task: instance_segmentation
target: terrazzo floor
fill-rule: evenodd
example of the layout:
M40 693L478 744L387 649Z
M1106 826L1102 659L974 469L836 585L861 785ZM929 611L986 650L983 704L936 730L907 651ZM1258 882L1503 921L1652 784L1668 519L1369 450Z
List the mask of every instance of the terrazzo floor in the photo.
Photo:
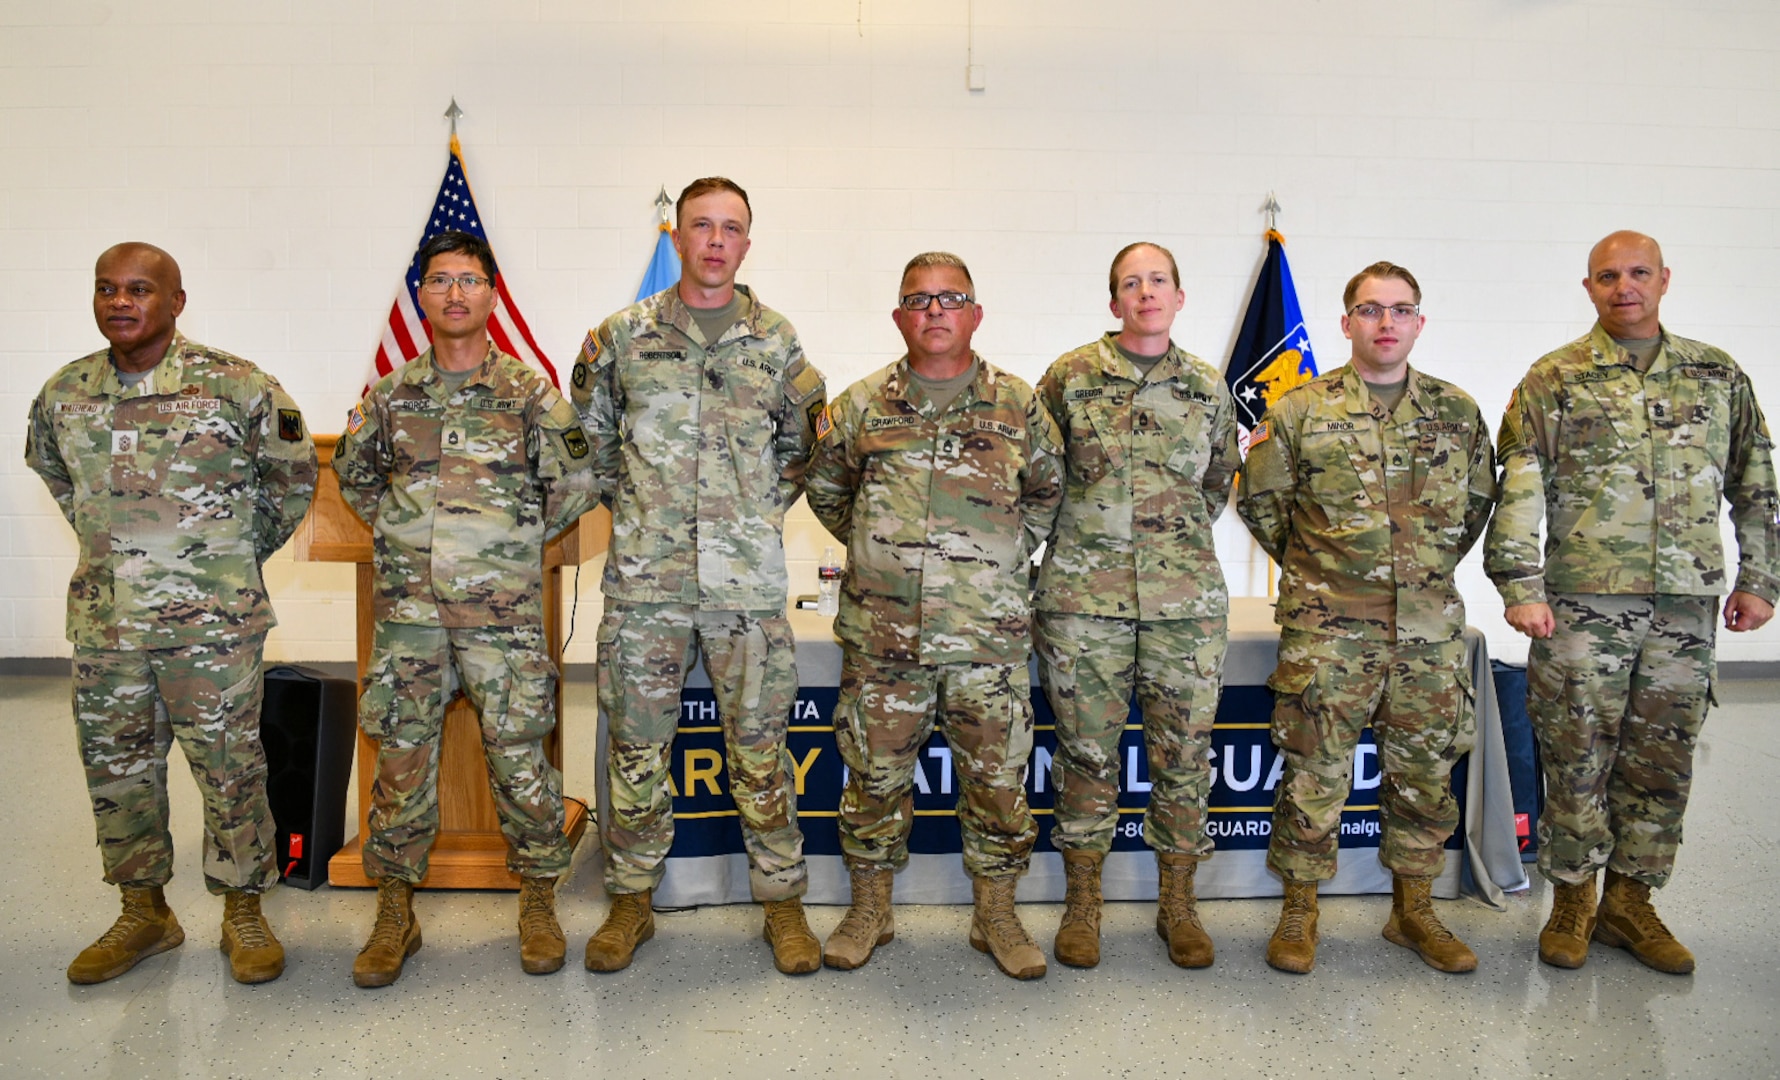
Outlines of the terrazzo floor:
M1478 973L1444 976L1379 938L1389 898L1345 897L1324 900L1319 966L1307 977L1276 974L1261 960L1277 901L1215 901L1201 911L1220 952L1215 968L1189 973L1168 965L1147 904L1108 905L1103 964L1088 972L1053 965L1046 979L1016 984L966 945L967 907L898 907L897 938L860 971L787 978L772 971L757 908L744 906L659 915L657 935L627 972L598 976L581 969L578 953L604 913L596 845L584 842L560 898L571 963L553 977L519 972L511 893L421 893L417 904L427 943L392 989L354 989L349 968L373 917L370 891L275 889L265 906L290 955L284 977L256 988L234 984L214 943L221 905L205 893L198 867L198 796L184 768L173 768L178 871L167 892L189 935L186 944L105 985L75 988L64 980L66 963L114 917L117 895L101 883L62 677L1 677L11 752L0 760L9 870L0 881L0 1076L205 1077L928 1077L1780 1077L1780 783L1779 681L1727 683L1705 732L1679 874L1659 898L1667 921L1700 957L1695 976L1664 976L1599 945L1580 972L1540 966L1533 946L1550 898L1542 881L1499 914L1469 901L1441 902L1440 914L1481 956ZM592 793L591 686L570 684L569 792ZM1060 907L1032 903L1021 912L1047 952ZM824 936L840 918L840 908L812 908L812 927Z

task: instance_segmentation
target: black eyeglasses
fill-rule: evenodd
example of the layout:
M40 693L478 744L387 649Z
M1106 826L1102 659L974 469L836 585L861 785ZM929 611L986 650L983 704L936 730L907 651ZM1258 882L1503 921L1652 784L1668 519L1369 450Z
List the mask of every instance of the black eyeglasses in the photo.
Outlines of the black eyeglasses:
M958 310L966 304L975 302L971 294L955 291L944 291L935 293L917 292L902 296L899 301L900 306L905 310L916 312L927 310L932 302L937 300L943 310Z

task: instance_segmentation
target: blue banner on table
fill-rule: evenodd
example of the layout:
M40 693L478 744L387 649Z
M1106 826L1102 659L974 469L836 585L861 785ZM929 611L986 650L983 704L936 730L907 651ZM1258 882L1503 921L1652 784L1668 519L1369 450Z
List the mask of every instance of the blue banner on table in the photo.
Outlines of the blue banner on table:
M1210 798L1210 831L1219 850L1264 849L1269 841L1274 793L1283 764L1269 736L1272 694L1262 686L1231 686L1224 689L1213 739L1214 783ZM681 728L672 753L670 771L677 825L672 858L716 855L742 851L739 825L728 787L722 736L714 699L708 688L683 690ZM831 722L839 690L819 687L800 690L788 739L799 787L798 804L807 855L839 855L836 815L844 776ZM910 841L911 852L922 855L960 852L955 810L959 790L949 747L937 732L922 749L916 771L915 822ZM1113 849L1143 851L1142 812L1148 801L1148 774L1138 715L1134 712L1121 743L1121 818ZM1380 773L1375 746L1369 728L1356 751L1354 781L1341 824L1343 846L1376 847L1379 841L1377 794ZM1052 715L1043 694L1034 688L1035 744L1025 787L1040 828L1038 851L1048 850L1054 792L1049 771L1056 746ZM1460 846L1456 834L1447 847Z
M1238 442L1245 458L1252 431L1273 404L1290 389L1315 377L1318 373L1280 233L1271 229L1266 232L1267 255L1244 316L1241 329L1225 371L1225 379L1237 406Z

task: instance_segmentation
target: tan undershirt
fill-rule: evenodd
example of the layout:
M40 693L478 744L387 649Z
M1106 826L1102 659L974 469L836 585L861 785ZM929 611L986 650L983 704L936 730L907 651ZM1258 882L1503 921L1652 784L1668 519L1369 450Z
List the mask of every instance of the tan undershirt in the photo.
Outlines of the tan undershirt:
M976 377L979 368L975 357L961 374L950 378L935 380L923 376L911 369L915 387L920 395L934 406L935 415L944 413L949 406Z

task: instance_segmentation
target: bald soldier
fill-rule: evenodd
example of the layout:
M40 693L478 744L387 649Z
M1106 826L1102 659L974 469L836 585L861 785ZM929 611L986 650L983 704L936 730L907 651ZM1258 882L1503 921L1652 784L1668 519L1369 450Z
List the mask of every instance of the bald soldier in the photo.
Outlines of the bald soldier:
M254 984L279 977L285 954L261 912L260 896L279 880L260 729L263 645L274 619L260 567L289 537L309 507L317 474L315 450L297 406L273 378L248 361L185 339L175 327L187 301L178 265L168 253L148 244L124 243L104 251L95 267L93 313L108 347L65 366L48 381L31 407L25 454L75 530L79 551L69 590L67 636L73 644L73 712L107 883L120 887L123 911L110 929L76 958L66 972L71 983L101 983L184 941L183 930L163 895L173 870L166 757L177 739L203 798L205 887L224 900L221 942L236 980Z
M1670 973L1692 972L1695 960L1656 914L1649 895L1671 876L1692 776L1692 754L1713 694L1716 597L1732 586L1721 613L1725 630L1748 633L1769 622L1780 587L1780 513L1770 435L1747 375L1720 349L1667 332L1658 313L1671 278L1656 240L1635 232L1615 232L1594 245L1583 284L1599 316L1590 333L1536 361L1510 400L1500 436L1503 500L1485 542L1485 564L1505 603L1509 625L1530 637L1528 709L1542 752L1548 801L1539 825L1539 869L1553 884L1553 907L1539 940L1539 958L1557 967L1581 967L1591 939L1628 950L1646 965ZM1740 558L1734 585L1727 575L1719 520L1728 500ZM1604 866L1607 879L1597 907L1596 876Z

